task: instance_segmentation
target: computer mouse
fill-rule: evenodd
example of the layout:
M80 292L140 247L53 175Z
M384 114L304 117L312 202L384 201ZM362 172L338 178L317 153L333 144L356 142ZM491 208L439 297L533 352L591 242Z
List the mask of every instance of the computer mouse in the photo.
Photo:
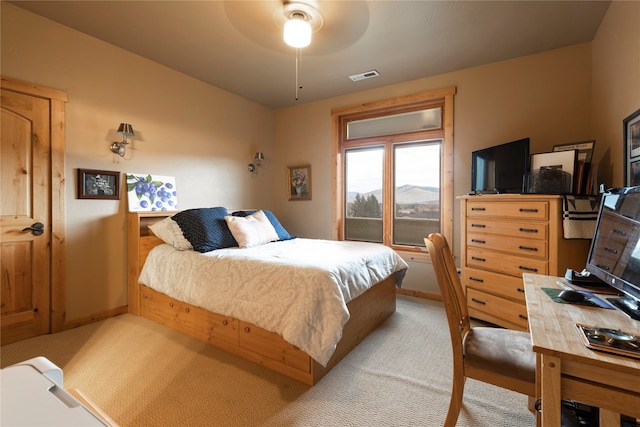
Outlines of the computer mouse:
M585 300L585 295L577 291L566 289L561 291L558 295L558 297L565 301L570 302L580 302Z

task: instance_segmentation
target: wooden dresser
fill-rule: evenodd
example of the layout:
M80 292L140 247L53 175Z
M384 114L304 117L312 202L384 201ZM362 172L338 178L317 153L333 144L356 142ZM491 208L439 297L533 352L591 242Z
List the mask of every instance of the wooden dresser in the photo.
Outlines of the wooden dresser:
M564 240L562 224L562 207L563 197L558 195L503 195L461 196L462 235L461 261L462 273L462 283L465 288L470 317L482 320L511 329L528 330L528 322L522 273L528 273L557 276L564 276L567 267L580 271L586 266L590 240L580 239Z

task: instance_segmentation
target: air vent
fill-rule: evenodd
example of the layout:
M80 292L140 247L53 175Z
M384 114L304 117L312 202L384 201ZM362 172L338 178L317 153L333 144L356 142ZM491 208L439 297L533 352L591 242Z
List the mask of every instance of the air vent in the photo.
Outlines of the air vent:
M373 70L359 74L350 76L348 77L353 81L358 81L367 79L379 76L380 74L377 70Z

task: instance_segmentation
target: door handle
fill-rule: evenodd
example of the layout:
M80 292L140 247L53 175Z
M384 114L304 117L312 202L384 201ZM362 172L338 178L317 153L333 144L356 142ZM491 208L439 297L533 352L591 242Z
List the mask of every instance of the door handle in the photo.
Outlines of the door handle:
M31 231L34 236L38 236L43 234L44 232L44 225L40 222L35 222L31 227L27 227L21 230L24 232L27 231Z

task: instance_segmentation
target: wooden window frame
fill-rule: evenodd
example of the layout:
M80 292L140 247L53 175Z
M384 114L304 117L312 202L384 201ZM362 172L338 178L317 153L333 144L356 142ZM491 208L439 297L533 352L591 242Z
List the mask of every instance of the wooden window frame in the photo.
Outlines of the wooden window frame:
M408 135L414 140L442 139L441 164L441 232L453 247L453 205L454 201L453 188L453 150L454 146L453 135L453 119L455 87L446 88L349 107L340 108L332 110L332 146L333 164L332 169L333 193L332 238L344 241L344 203L343 148L349 148L366 146L374 142L380 145L382 140L391 147L395 142L407 141ZM346 140L346 125L351 121L403 113L437 107L442 108L442 127L438 129L377 137ZM391 245L390 227L385 227L384 240L385 244L400 252L407 253L412 259L428 261L428 255L425 249L402 246ZM385 173L384 184L384 205L391 203L391 173ZM385 169L391 171L390 156L386 156ZM384 212L388 212L388 206L383 206Z

